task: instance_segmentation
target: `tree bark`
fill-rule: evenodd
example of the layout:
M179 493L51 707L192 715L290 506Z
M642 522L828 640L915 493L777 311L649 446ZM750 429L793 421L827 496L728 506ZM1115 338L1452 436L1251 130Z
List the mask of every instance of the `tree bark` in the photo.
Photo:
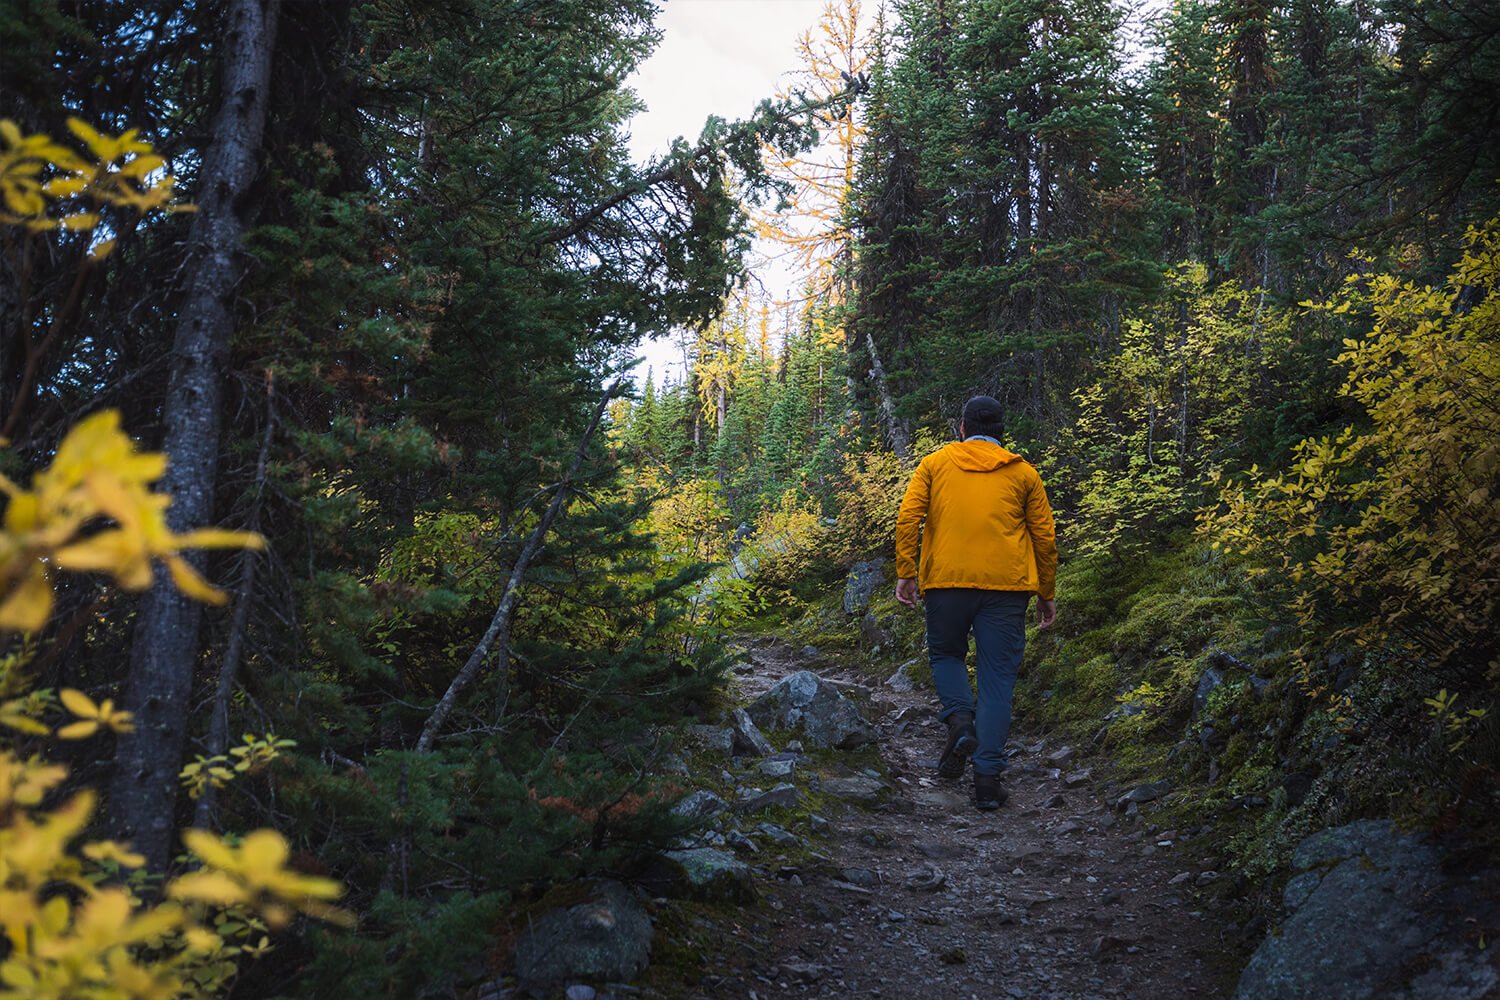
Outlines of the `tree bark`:
M253 603L255 576L259 554L254 549L241 553L241 566L230 633L220 668L204 755L210 758L227 753L229 739L229 704L244 653L251 608ZM270 449L274 434L274 380L268 370L266 380L266 423L258 456L254 488L256 496L244 530L259 531L261 521L262 495L267 477ZM210 783L204 787L195 807L193 826L210 829L216 802L217 787Z
M229 0L221 51L222 99L204 162L197 197L198 212L191 231L187 287L175 335L172 370L163 412L168 469L161 485L173 498L167 520L173 531L204 525L212 517L221 426L220 400L222 368L233 329L232 300L246 266L241 250L246 194L257 173L266 116L268 83L280 0ZM134 714L136 729L119 740L109 806L110 823L117 835L130 841L152 869L161 870L168 861L193 674L198 659L202 606L180 594L162 572L142 601L134 635L123 706Z
M877 349L875 341L870 332L866 330L866 342L872 365L870 375L877 389L882 416L886 425L888 437L896 455L904 464L910 464L913 459L912 446L909 433L903 421L897 416L886 376Z

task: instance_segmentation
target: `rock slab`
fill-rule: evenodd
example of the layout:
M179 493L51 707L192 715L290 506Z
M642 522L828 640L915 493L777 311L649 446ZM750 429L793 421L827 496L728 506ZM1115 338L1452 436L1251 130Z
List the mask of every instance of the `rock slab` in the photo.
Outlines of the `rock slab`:
M873 742L876 738L875 730L862 716L856 706L839 692L836 687L811 671L801 671L784 678L748 707L748 714L755 724L765 729L799 729L808 744L815 747L851 749Z
M1290 913L1281 928L1261 942L1241 975L1234 1000L1292 1000L1311 996L1331 1000L1480 1000L1500 990L1500 946L1490 943L1482 952L1467 940L1461 919L1455 924L1452 913L1473 912L1468 905L1455 905L1469 890L1468 884L1444 876L1440 852L1415 838L1396 831L1388 820L1366 820L1319 832L1303 841L1293 854L1293 868L1299 871L1288 883L1283 899Z
M749 903L754 901L755 893L750 868L732 854L715 848L701 847L665 852L644 880L650 890L669 896L721 903Z
M842 604L844 613L849 616L860 614L867 609L871 598L884 582L885 560L872 560L855 564L850 570L846 579Z
M518 937L515 948L515 970L520 986L536 992L581 979L627 982L639 976L648 966L653 930L649 917L631 892L617 882L602 882L585 902L549 912L534 920Z

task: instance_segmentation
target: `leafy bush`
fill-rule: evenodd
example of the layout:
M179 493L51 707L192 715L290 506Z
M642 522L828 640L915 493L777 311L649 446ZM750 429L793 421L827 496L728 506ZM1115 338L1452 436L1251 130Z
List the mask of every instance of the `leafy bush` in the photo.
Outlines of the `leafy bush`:
M1248 557L1262 573L1275 572L1297 591L1291 602L1303 624L1322 623L1366 646L1392 647L1453 669L1471 686L1488 664L1490 681L1500 680L1495 622L1500 586L1500 447L1495 434L1500 418L1500 218L1466 232L1463 256L1444 286L1419 286L1386 274L1354 277L1330 302L1303 304L1314 311L1369 311L1373 326L1365 337L1347 340L1337 361L1348 369L1341 393L1360 406L1366 421L1336 434L1303 440L1285 473L1252 473L1222 486L1218 506L1201 517L1201 530L1214 544Z

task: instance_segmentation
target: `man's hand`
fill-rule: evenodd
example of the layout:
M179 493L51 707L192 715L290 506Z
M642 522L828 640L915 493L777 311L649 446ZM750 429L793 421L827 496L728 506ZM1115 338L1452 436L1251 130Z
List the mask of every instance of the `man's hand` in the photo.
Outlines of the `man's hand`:
M1045 630L1055 622L1057 614L1056 600L1044 600L1038 599L1037 609L1039 628Z
M895 596L899 602L910 607L916 607L919 597L916 578L902 578L897 580Z

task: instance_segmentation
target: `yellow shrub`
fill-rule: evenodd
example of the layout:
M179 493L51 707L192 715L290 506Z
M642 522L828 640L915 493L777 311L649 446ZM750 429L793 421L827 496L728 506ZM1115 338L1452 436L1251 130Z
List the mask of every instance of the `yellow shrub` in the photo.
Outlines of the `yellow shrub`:
M285 867L290 847L278 832L262 829L237 839L191 830L183 838L201 866L166 883L164 902L146 904L135 891L141 880L122 874L145 863L127 844L81 839L94 813L95 793L86 787L61 796L69 771L34 752L22 754L16 740L86 739L106 729L124 733L133 725L128 714L71 688L58 692L28 690L23 672L36 646L25 634L0 661L0 927L0 995L106 1000L209 995L227 985L239 956L264 954L271 946L263 932L300 912L347 925L353 918L329 904L343 889L330 879L303 876ZM170 497L150 488L165 469L165 455L138 452L112 410L83 419L62 441L50 466L35 476L28 490L0 476L0 489L8 498L0 529L0 631L34 633L44 626L52 609L54 576L62 570L106 574L127 590L150 586L157 562L166 566L179 589L201 601L223 600L180 555L184 548L260 546L257 535L211 529L174 534L164 520ZM91 230L99 221L86 202L156 209L171 199L171 177L149 180L163 163L133 132L110 139L74 119L69 126L88 149L83 156L40 136L23 137L13 123L0 120L0 220L38 234L52 229ZM235 748L230 773L249 771L274 757L285 742L268 736ZM54 733L52 718L60 708L66 720ZM96 259L109 251L103 242L91 250Z
M1494 625L1500 588L1500 393L1500 224L1500 218L1466 233L1464 255L1445 285L1425 288L1383 274L1352 279L1339 297L1328 303L1303 303L1307 308L1340 312L1369 310L1373 329L1359 340L1348 340L1338 362L1349 369L1341 394L1362 407L1369 425L1300 443L1290 470L1273 476L1252 469L1249 479L1223 486L1219 508L1205 513L1200 524L1216 545L1241 553L1283 576L1300 591L1295 605L1304 623L1329 623L1362 643L1405 648L1427 659L1456 666L1471 678L1497 655Z

